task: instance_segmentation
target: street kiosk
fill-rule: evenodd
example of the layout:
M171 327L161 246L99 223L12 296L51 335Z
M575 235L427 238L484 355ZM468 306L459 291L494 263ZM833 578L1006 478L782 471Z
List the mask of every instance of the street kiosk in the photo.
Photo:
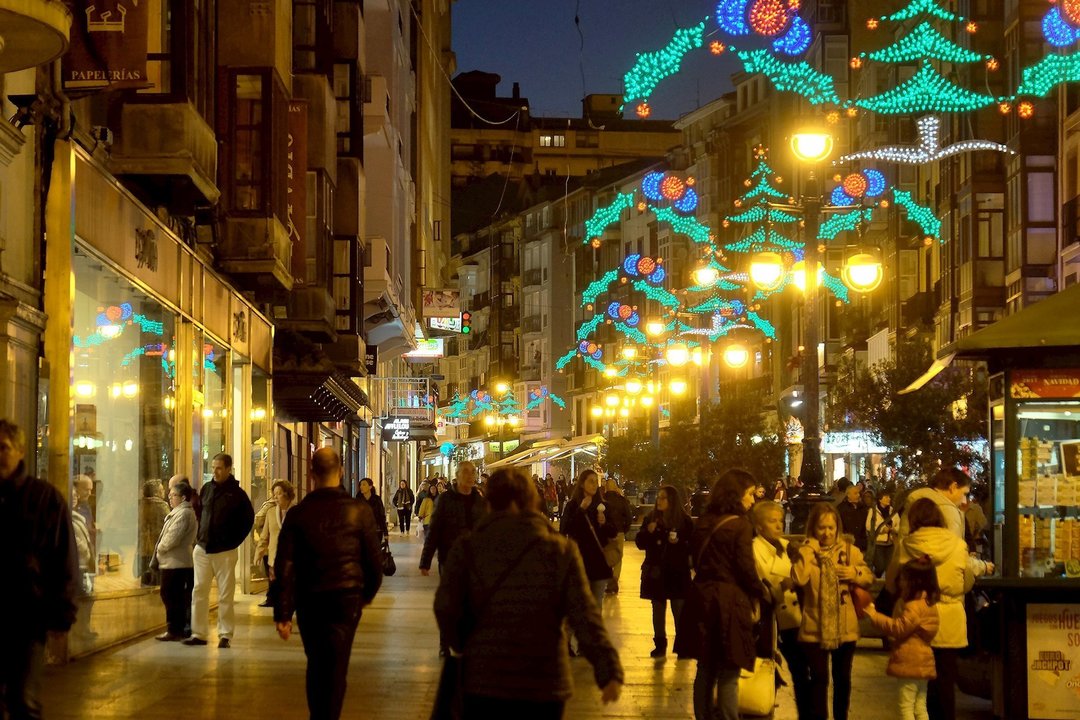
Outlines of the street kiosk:
M979 580L976 587L991 599L993 622L975 623L977 637L971 640L992 651L992 698L996 717L1039 720L1080 719L1080 286L1074 286L944 348L936 365L943 367L954 359L985 360L989 379L989 417L992 545L996 576Z

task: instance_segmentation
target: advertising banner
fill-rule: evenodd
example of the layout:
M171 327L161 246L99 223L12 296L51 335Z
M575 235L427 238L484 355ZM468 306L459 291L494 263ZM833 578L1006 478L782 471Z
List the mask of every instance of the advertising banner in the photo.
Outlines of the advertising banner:
M422 297L423 305L423 316L428 318L435 317L459 317L461 312L460 291L448 289L441 290L425 290Z
M291 100L289 104L288 115L287 186L287 228L292 244L292 257L291 268L295 286L302 286L307 282L306 262L307 258L306 235L307 189L306 181L307 167L307 101Z
M1027 680L1028 716L1031 720L1080 720L1080 604L1028 604L1027 609Z
M1063 399L1080 398L1080 369L1041 369L1037 370L1015 370L1010 373L1010 396L1015 399Z
M147 87L148 13L150 3L137 0L69 0L72 17L69 49L62 61L63 82L65 89L111 89Z

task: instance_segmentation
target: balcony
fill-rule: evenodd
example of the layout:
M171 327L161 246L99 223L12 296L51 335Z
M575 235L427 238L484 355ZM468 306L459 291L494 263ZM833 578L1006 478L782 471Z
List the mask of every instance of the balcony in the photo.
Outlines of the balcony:
M165 196L172 198L172 203L182 208L194 205L214 205L221 194L215 182L217 174L217 143L214 132L192 104L185 102L171 103L129 102L122 105L120 131L109 162L109 168L114 175L131 177L137 182L150 177L158 185L163 178L168 181L168 191Z
M392 358L414 347L413 334L416 320L412 305L403 299L402 279L393 273L392 256L386 239L380 236L372 236L367 239L364 268L364 317L365 335L368 345L378 346L380 360Z
M265 287L269 279L278 289L291 290L294 282L290 267L292 259L292 242L286 229L275 216L267 217L228 217L224 222L224 231L216 248L217 265L220 270L235 277L241 284L250 287Z
M364 95L363 124L365 135L371 135L381 132L392 124L390 112L391 106L390 96L386 78L380 75L369 75L364 78Z
M331 344L324 344L323 349L326 353L328 358L334 363L338 371L349 377L362 377L366 375L365 366L365 357L367 350L367 344L362 336L350 333L340 333L337 341Z
M542 286L543 280L543 270L539 268L535 268L526 270L523 275L523 286L526 288Z
M286 303L287 317L275 318L275 326L298 332L315 342L324 343L334 343L338 337L335 331L336 315L335 303L329 292L323 287L295 287L288 295Z
M938 304L935 293L930 291L926 291L917 293L902 303L901 318L903 326L911 328L921 325L930 326L933 322L934 314Z
M523 332L527 334L542 332L543 328L542 320L542 316L538 314L534 315L526 316L521 323Z
M0 53L0 74L14 72L45 64L61 56L68 48L72 17L66 5L58 0L0 0L0 35L3 39L3 47Z

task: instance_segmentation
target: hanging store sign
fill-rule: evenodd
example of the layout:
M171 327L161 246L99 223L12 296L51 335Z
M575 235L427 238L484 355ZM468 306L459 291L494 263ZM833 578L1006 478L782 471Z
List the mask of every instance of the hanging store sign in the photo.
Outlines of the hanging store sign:
M370 376L374 376L377 374L378 358L378 345L367 345L365 351L365 356L364 360L366 373Z
M149 3L136 0L71 0L69 4L72 15L69 49L62 61L62 75L65 89L102 89L143 88L152 86L147 77L148 21Z
M417 339L417 348L403 355L403 357L409 360L425 360L436 359L444 357L444 339L440 338L432 339Z
M450 332L461 333L462 325L461 315L453 317L429 317L429 328Z
M386 418L382 424L382 431L381 436L383 441L396 442L407 442L412 439L411 430L411 419L406 417L398 417L394 418Z
M1080 398L1080 369L1041 369L1037 370L1015 370L1010 373L1010 396L1014 399L1065 399Z
M443 289L443 290L425 290L422 297L423 305L423 316L428 318L435 317L459 317L461 312L460 290Z
M307 189L306 179L308 162L307 146L308 105L306 101L290 100L288 114L287 178L287 227L292 245L291 270L295 286L303 286L306 282L306 270L307 252L306 239Z
M1026 657L1028 710L1027 716L1033 720L1080 720L1080 604L1027 604L1026 633L1027 653Z

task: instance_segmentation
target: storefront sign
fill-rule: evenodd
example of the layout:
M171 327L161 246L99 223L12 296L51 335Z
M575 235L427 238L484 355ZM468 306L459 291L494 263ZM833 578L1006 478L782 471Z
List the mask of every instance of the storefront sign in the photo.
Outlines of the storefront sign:
M411 418L396 417L398 418L387 418L383 421L382 428L382 440L387 441L406 442L411 440Z
M1034 370L1012 371L1010 378L1010 396L1014 399L1063 399L1080 398L1080 369L1044 369Z
M135 230L135 257L138 268L147 268L152 272L156 272L158 268L158 243L156 230L152 228L141 228Z
M439 338L433 339L417 339L417 348L403 355L407 360L425 360L436 359L444 357L444 339Z
M1028 717L1034 720L1080 720L1080 604L1028 604L1027 609L1027 677Z
M69 4L72 14L69 49L62 62L64 89L109 89L150 87L147 76L148 18L149 3L136 0L72 0Z
M306 190L307 158L307 101L291 100L289 104L288 117L287 182L287 227L292 244L291 269L295 286L303 286L306 281L306 224L307 202Z
M377 374L378 358L378 345L367 345L365 352L365 367L366 373L370 376L374 376Z
M423 294L423 316L428 318L435 317L459 317L461 312L460 291L447 289L445 290L426 290Z
M462 321L460 315L453 317L433 317L429 318L429 328L445 331L460 333L462 328Z

